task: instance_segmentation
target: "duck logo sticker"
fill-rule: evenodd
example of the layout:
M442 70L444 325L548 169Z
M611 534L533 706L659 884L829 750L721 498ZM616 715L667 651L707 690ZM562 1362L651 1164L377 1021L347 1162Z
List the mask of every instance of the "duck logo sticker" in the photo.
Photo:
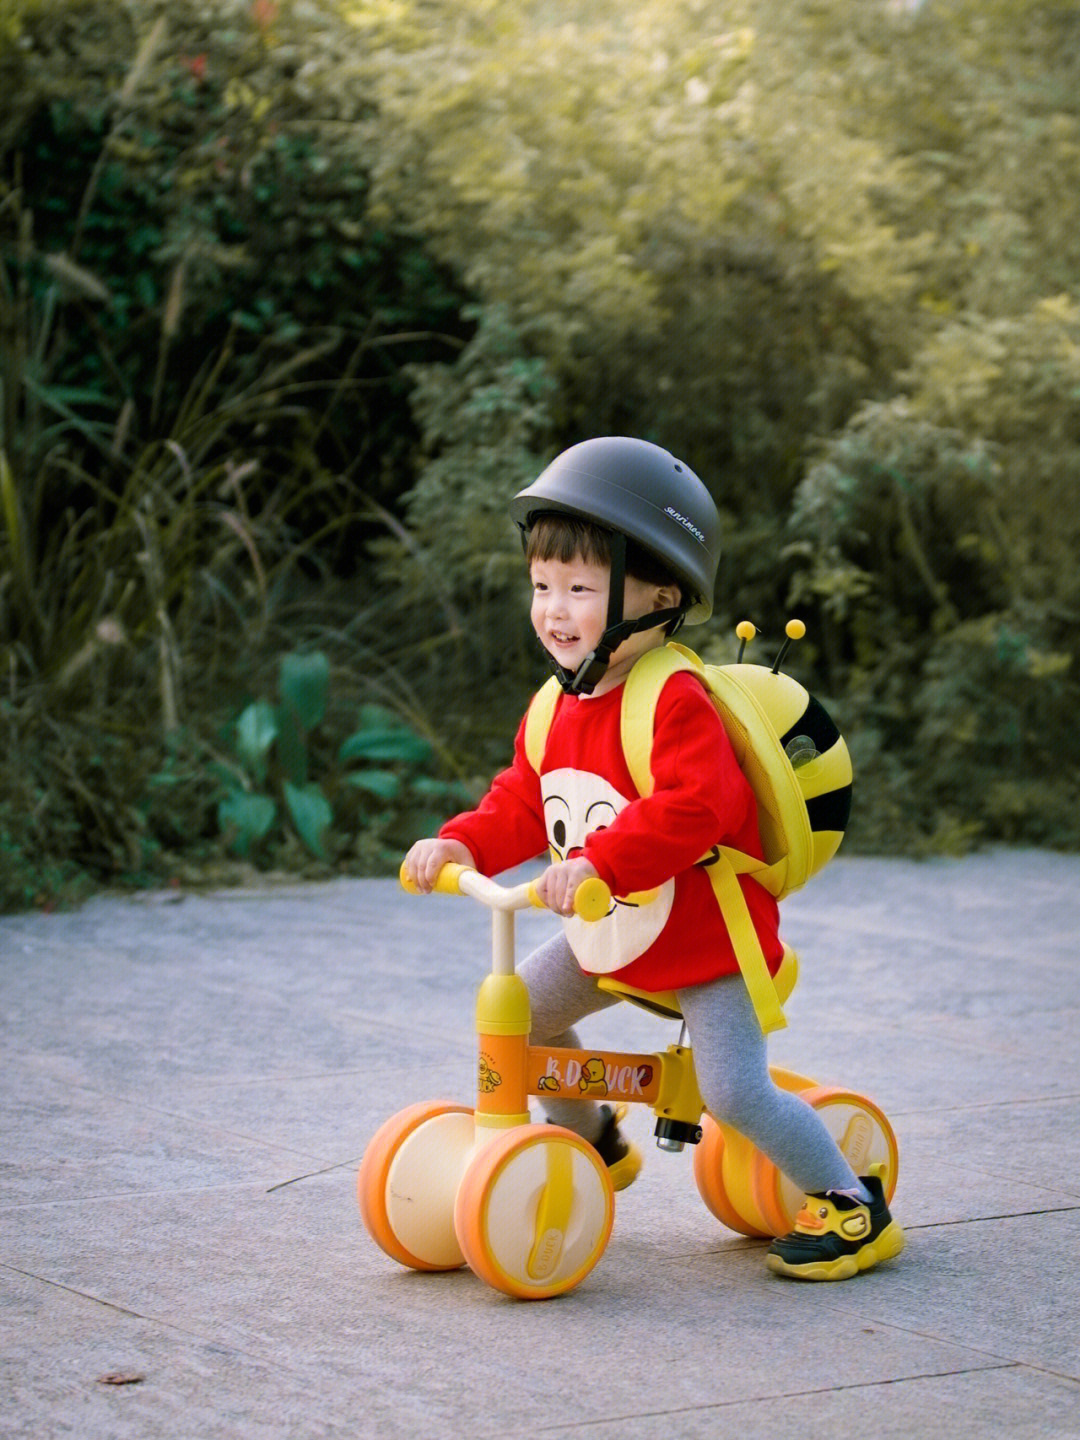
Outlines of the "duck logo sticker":
M481 1053L478 1062L478 1088L480 1092L490 1094L502 1084L502 1077L493 1067L489 1056Z
M582 968L591 974L605 974L621 968L646 952L660 935L670 915L674 894L674 880L666 881L647 905L614 898L607 916L595 923L586 922L573 915L563 920L569 944ZM546 831L553 863L581 856L588 836L609 826L630 801L601 776L576 769L564 768L550 771L541 776Z
M631 1063L611 1063L611 1057L591 1056L582 1061L572 1057L565 1062L565 1072L555 1056L548 1056L546 1070L538 1079L536 1093L565 1093L569 1091L580 1096L591 1095L644 1100L646 1088L652 1084L655 1072L652 1065Z

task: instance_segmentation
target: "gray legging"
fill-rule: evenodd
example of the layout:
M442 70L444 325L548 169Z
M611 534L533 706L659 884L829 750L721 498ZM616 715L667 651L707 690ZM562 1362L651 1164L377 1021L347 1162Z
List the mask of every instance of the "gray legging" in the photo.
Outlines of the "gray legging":
M677 992L692 1047L699 1088L708 1111L747 1137L805 1192L860 1191L859 1181L817 1113L798 1096L777 1087L769 1074L765 1041L741 976L731 975ZM583 1017L621 1002L597 986L595 978L582 972L561 932L532 953L519 969L530 994L533 1043L580 1049L573 1025ZM595 1141L602 1122L597 1104L586 1101L545 1100L541 1102L549 1119Z

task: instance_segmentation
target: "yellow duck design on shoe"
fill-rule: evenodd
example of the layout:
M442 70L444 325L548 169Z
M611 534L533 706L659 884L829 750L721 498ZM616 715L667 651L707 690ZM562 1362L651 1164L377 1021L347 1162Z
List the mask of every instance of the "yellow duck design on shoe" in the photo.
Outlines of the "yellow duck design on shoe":
M807 1196L804 1208L797 1214L794 1231L772 1243L767 1256L768 1268L777 1274L792 1278L816 1281L847 1279L901 1253L905 1242L902 1229L891 1216L885 1198L881 1166L873 1166L869 1176L859 1178L872 1197L869 1204L836 1192Z

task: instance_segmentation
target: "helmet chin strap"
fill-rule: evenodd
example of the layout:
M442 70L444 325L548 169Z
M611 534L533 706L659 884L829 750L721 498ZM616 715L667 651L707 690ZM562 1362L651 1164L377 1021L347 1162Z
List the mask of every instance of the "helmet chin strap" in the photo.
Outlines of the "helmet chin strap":
M669 633L674 634L684 619L685 609L677 607L649 612L635 619L623 619L623 602L625 583L625 537L613 532L610 582L605 630L596 646L574 671L566 670L544 647L544 652L555 673L564 692L571 695L590 695L606 673L612 654L631 635L663 625L672 625Z

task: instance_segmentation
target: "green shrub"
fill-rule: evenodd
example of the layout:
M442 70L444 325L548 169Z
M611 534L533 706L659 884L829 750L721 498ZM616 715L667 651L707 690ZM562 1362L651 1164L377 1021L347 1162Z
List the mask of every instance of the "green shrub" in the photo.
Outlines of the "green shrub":
M1080 547L1080 523L1074 501L1080 474L1076 454L1061 453L1055 473L1031 484L1024 446L999 425L1000 442L918 418L918 401L867 406L812 466L799 490L792 522L797 569L791 602L819 617L811 632L822 637L821 666L855 751L860 781L860 808L852 838L874 846L950 848L982 838L1074 846L1080 841L1076 804L1080 791L1072 733L1080 692L1076 647L1077 582L1074 567L1061 562ZM985 426L1000 384L1002 405L1025 408L1009 366L1002 365L988 394L973 401ZM1062 414L1079 393L1073 380L1055 395L1031 393L1046 379L1044 366L1029 382L1028 403Z
M528 628L520 554L504 503L560 447L593 433L636 432L681 452L714 489L725 527L717 628L746 614L769 633L795 608L811 628L797 661L843 720L859 773L853 844L954 850L984 838L1074 844L1077 573L1080 113L1075 14L1018 0L955 0L917 7L753 0L638 0L628 9L462 0L281 1L180 8L160 0L8 0L0 19L0 721L7 741L0 786L4 903L240 866L376 868L457 798L438 789L495 769L541 665ZM329 664L326 717L302 733L308 778L290 779L278 673L281 655L319 653ZM318 787L334 822L296 825L284 783ZM236 722L260 704L276 711L262 779L237 748L266 740L255 708L243 743ZM252 815L246 861L226 852L218 814L234 825ZM402 752L387 762L340 748L359 733Z
M440 650L475 683L492 672L505 676L508 668L520 670L532 653L524 603L527 581L519 537L507 514L509 497L533 480L549 457L553 431L552 404L558 389L542 356L530 351L527 335L515 328L499 306L479 313L477 333L454 364L414 368L413 406L422 437L415 482L400 498L401 524L389 524L389 534L371 544L390 597L394 628L401 642Z
M307 90L297 79L303 31L289 6L222 5L215 13L151 3L131 8L84 1L73 6L44 3L24 18L20 44L0 53L0 80L17 101L0 134L0 238L4 256L5 416L0 442L20 488L52 446L60 420L69 464L122 466L139 447L171 436L216 357L228 355L230 389L259 387L268 365L285 364L304 385L258 416L260 449L274 460L247 481L252 505L261 506L285 475L302 494L294 514L306 537L322 531L324 558L348 562L358 540L358 492L379 495L413 443L404 364L448 355L470 328L461 318L462 291L389 212L371 210L366 159L355 127L364 110L363 96L350 95L343 126L341 93ZM51 480L53 513L82 498L82 483L64 484ZM310 460L334 482L311 488L303 473ZM306 431L296 426L297 408L313 413Z
M447 813L464 807L473 793L458 781L438 776L434 744L387 707L370 703L360 706L355 729L334 747L319 742L330 702L330 663L325 653L318 652L286 654L279 665L277 703L262 698L249 703L227 729L232 741L232 756L214 765L223 791L217 807L218 824L227 848L244 859L280 853L283 824L316 860L324 862L347 855L394 865L412 825L434 830Z
M70 888L79 875L106 883L164 877L185 845L193 857L213 854L217 792L207 771L223 696L240 692L282 647L278 624L314 587L354 568L356 550L372 527L366 497L384 491L413 442L405 364L449 354L471 326L459 316L462 293L388 211L372 213L364 151L341 121L342 97L307 91L297 82L299 31L289 8L226 3L212 11L45 0L19 9L0 45L0 81L13 102L0 125L0 666L12 732L0 788L6 851L20 857L16 894ZM365 101L351 94L347 112L355 121Z

